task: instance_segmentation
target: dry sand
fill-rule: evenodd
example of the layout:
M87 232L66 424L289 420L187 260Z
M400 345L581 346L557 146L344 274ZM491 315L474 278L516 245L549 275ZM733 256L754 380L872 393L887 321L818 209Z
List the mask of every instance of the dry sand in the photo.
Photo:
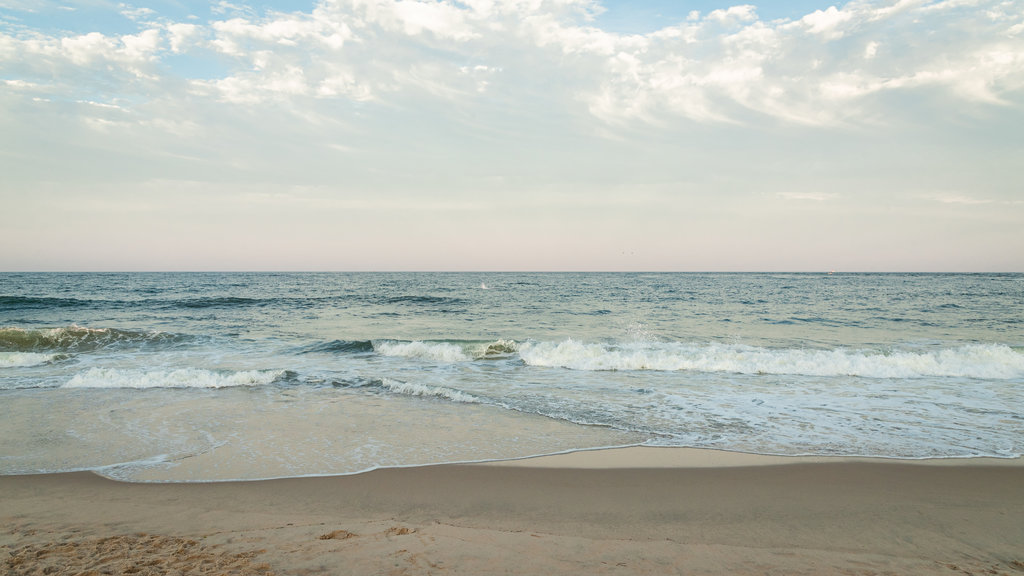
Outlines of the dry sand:
M0 477L0 574L27 574L741 574L1024 574L1024 467L1020 461L913 462L753 457L712 452L665 449L629 449L570 455L498 465L453 465L376 471L352 476L202 484L123 484L87 473Z

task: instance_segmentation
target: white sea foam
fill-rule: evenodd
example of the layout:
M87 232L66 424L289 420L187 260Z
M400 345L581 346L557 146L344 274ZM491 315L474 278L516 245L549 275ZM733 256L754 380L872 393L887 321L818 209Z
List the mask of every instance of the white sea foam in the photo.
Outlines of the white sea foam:
M559 342L528 342L519 346L519 355L528 366L559 367L585 371L624 370L683 371L839 376L847 375L882 378L910 378L931 376L1006 379L1024 376L1024 355L1004 345L968 345L940 350L883 352L856 350L770 349L743 345L666 343L641 342L614 344L580 342L571 339Z
M229 372L220 372L191 368L168 370L147 371L104 368L92 368L74 376L62 387L70 388L222 388L244 386L257 386L269 384L285 375L285 371L265 370L256 370Z
M455 363L488 358L504 357L514 354L518 349L519 344L513 340L501 339L496 341L484 342L438 342L416 341L407 342L386 340L374 341L373 346L375 352L385 356L402 357L444 363Z
M424 385L399 381L386 378L381 381L382 387L394 393L413 396L426 397L434 397L446 399L456 402L465 403L478 403L479 399L469 394L460 391L445 387Z
M415 341L409 342L387 341L375 341L373 344L375 352L387 356L393 356L447 363L462 362L473 359L459 345L446 342L433 342Z
M51 354L27 352L0 352L0 368L36 366L59 359L60 355L56 354Z

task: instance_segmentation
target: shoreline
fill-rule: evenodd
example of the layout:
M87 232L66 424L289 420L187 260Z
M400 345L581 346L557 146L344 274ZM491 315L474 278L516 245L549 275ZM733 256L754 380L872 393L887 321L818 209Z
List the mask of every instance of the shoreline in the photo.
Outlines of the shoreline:
M971 466L1024 467L1024 456L1008 457L975 456L907 458L903 457L763 454L719 449L669 446L629 445L577 449L547 454L491 460L475 460L376 467L352 472L313 474L259 478L241 478L194 480L126 480L104 474L104 470L117 468L126 464L109 465L97 468L12 474L5 476L41 476L83 473L126 484L181 484L238 483L315 478L349 477L385 470L402 470L448 466L484 466L583 470L590 469L677 469L781 466L799 464L858 463L883 463L928 466Z
M624 468L646 469L655 468L724 468L758 466L772 466L817 463L897 463L930 466L997 466L1024 467L1024 456L1002 458L985 456L908 458L896 457L864 456L782 455L764 454L703 448L637 445L633 446L582 449L561 453L475 463L471 464L486 466L505 466L535 468L595 469Z
M936 461L765 456L678 448L635 447L578 452L511 461L382 469L352 475L209 483L123 483L86 472L0 477L0 517L6 529L0 535L0 564L11 574L41 574L48 567L70 574L92 570L122 573L129 567L148 573L202 574L212 566L242 574L494 574L623 574L686 573L709 574L876 573L959 574L971 571L1013 575L1024 570L1024 460L1012 459Z

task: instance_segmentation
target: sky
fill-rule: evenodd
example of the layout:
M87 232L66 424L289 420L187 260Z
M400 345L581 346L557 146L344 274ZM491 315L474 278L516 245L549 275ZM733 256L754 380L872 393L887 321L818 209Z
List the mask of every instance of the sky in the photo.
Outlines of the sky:
M1024 271L1024 0L806 0L738 4L720 0L319 0L157 0L140 4L106 0L0 0L0 270L371 270Z

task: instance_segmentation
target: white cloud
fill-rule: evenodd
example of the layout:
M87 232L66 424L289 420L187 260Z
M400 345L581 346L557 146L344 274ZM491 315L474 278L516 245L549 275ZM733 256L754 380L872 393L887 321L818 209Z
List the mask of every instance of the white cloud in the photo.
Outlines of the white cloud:
M869 3L852 3L843 9L832 7L808 15L796 21L766 23L755 19L752 9L720 11L694 27L686 24L688 42L679 42L685 33L680 29L648 36L649 44L632 53L638 59L624 75L620 57L608 64L604 84L589 95L591 109L603 118L664 118L664 113L704 121L750 120L742 109L791 122L817 124L845 124L871 120L876 114L861 116L875 103L865 100L880 92L922 88L942 89L970 103L1005 103L1005 94L1015 94L1024 79L1024 68L1019 55L1024 53L1024 43L1011 32L1023 19L1024 10L1015 14L1003 9L995 20L975 10L950 16L945 13L966 3L945 2L938 6L905 0L891 6L877 7ZM716 27L732 12L744 25L724 32ZM875 58L882 43L891 44L887 59ZM694 37L699 44L699 57L689 57ZM864 59L873 63L865 68ZM851 108L850 101L861 103Z
M226 0L220 0L213 5L212 3L210 8L212 13L220 15L239 15L249 17L255 17L256 12L251 8L243 4L236 4L229 2Z
M172 52L177 53L183 52L195 46L196 41L201 34L201 30L199 26L189 23L174 23L167 26L166 28L170 36L169 43Z
M141 68L157 59L163 44L160 30L148 29L136 34L108 36L98 32L56 38L37 34L30 34L23 37L4 36L0 32L0 61L16 65L31 75L43 75L47 72L56 75L73 67L79 72L86 72L90 70L104 71L113 66L137 74Z
M133 62L147 61L156 57L156 52L160 48L162 41L160 32L155 29L150 29L136 35L126 35L119 38L124 48L120 51L128 61Z
M41 69L60 65L61 59L76 67L101 69L114 64L133 75L152 74L163 54L212 49L237 60L237 66L222 77L183 83L227 101L252 104L295 97L344 98L362 102L409 86L424 89L442 100L520 88L500 83L501 79L559 78L551 104L571 108L580 104L598 119L613 125L636 121L661 125L681 118L703 122L749 122L758 116L803 124L854 124L875 104L868 99L879 93L925 88L943 91L967 102L1007 104L1024 82L1024 38L1013 31L1024 25L1019 1L981 0L904 0L888 5L862 1L816 11L796 20L760 21L753 5L732 6L646 35L618 35L592 26L587 19L602 8L593 2L524 0L455 2L408 0L325 0L311 12L254 14L246 7L222 1L215 10L233 16L204 25L178 22L118 37L96 32L74 36L0 36L0 54L38 60ZM474 82L467 84L467 65L480 63L510 72L499 76L474 74ZM887 58L878 57L884 44Z
M147 7L135 8L137 7L131 7L122 4L123 9L121 11L122 15L132 20L140 21L147 18L151 18L157 15L156 11Z
M947 192L925 196L925 198L944 204L973 205L983 205L993 203L991 199L979 198L965 193Z
M96 60L102 60L111 59L116 50L116 41L98 32L94 32L74 37L67 37L60 39L60 48L72 63L78 65L87 65Z
M646 34L618 34L599 27L601 6L589 0L324 0L308 11L261 11L234 0L217 4L211 21L138 13L138 30L50 31L0 23L1 168L20 188L32 189L42 180L92 183L89 194L102 194L104 179L163 181L217 182L189 198L218 195L225 207L247 197L263 206L324 207L324 230L352 209L379 215L404 206L441 206L436 217L480 206L473 221L446 220L446 225L500 229L526 237L540 229L552 245L569 230L586 231L585 213L639 237L656 228L651 246L680 246L679 229L691 234L743 232L755 212L786 218L851 208L849 234L866 229L890 196L913 206L891 220L912 221L922 206L951 218L960 206L977 218L1007 219L992 229L1019 230L1019 206L1007 200L1021 193L1014 174L1016 129L1024 115L1024 0L856 0L790 19L762 20L752 4L713 11ZM277 195L296 183L309 184L317 195ZM914 196L946 186L959 192ZM367 217L364 230L388 223ZM231 193L254 185L255 197ZM170 198L177 188L169 183L159 189ZM271 209L259 214L272 223Z
M466 12L446 2L432 2L411 0L390 4L397 20L401 21L404 32L410 35L417 35L424 32L429 32L441 38L447 38L457 41L464 41L479 35L468 21Z
M840 28L844 23L848 22L854 18L854 14L849 11L842 11L833 6L831 6L825 10L819 10L805 16L799 22L808 28L809 33L823 35L831 39L836 39L842 37L844 33Z
M868 60L873 59L877 55L878 49L880 45L879 42L873 41L869 41L866 45L864 51L864 58Z
M711 21L716 21L723 24L734 24L752 21L757 19L756 11L756 7L752 5L738 5L723 9L713 10L705 19Z
M4 84L10 88L14 89L27 90L32 90L37 89L41 87L39 84L18 79L12 80L3 80Z

